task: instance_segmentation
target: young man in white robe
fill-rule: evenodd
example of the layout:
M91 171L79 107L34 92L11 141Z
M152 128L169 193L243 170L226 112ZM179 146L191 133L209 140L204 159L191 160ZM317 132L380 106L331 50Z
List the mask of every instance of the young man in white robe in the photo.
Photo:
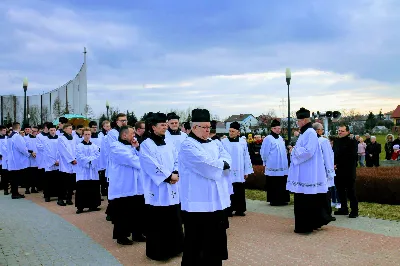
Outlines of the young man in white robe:
M165 134L165 139L172 142L177 150L179 152L182 141L187 137L187 134L181 131L179 127L179 121L180 117L173 112L167 114L168 128L167 132Z
M160 113L156 113L146 119L146 124L152 127L147 130L151 134L141 143L140 152L140 161L145 190L145 201L149 206L147 212L148 217L146 247L146 256L154 260L160 261L167 260L180 254L183 249L183 234L180 210L180 198L178 184L179 180L178 165L178 154L173 142L167 140L165 136L168 127L166 114Z
M204 109L194 109L192 112L192 129L187 138L182 143L178 159L179 163L181 207L183 211L185 238L183 256L181 265L222 265L222 261L228 259L227 240L227 219L225 209L230 206L230 195L228 185L229 173L224 174L224 171L229 169L230 158L227 158L226 154L216 142L209 139L210 127L210 114L208 110Z
M105 147L104 141L107 136L108 133L111 129L110 121L106 120L102 122L102 129L99 133L98 135L101 140L100 150L99 167L99 177L101 189L101 195L103 196L107 196L108 194L108 183L107 179L105 175L105 170L107 166L107 160L105 156L105 152L102 152L102 147Z
M332 216L331 196L330 189L335 186L334 181L335 174L334 165L334 153L331 145L329 140L323 136L324 132L323 124L317 122L312 125L314 130L316 131L319 143L320 144L323 156L326 175L327 181L328 191L325 199L320 199L325 202L324 207L332 222L336 220L336 218Z
M37 154L36 159L38 166L38 176L39 180L38 185L39 186L38 191L43 190L43 188L45 177L45 165L44 158L46 157L44 148L45 148L44 144L45 142L48 138L49 132L48 126L50 123L48 122L43 123L42 131L36 136L37 140L36 142L37 146Z
M76 128L75 134L73 135L74 141L75 139L76 145L77 145L83 141L83 127L84 129L83 125L78 125Z
M7 129L6 127L1 125L0 128L0 152L1 172L1 177L0 190L3 189L4 191L4 195L9 195L8 191L10 182L9 177L8 169L7 156Z
M269 202L271 206L282 206L287 205L290 200L290 194L286 189L288 169L288 165L287 152L283 138L279 135L281 132L280 122L278 120L274 119L271 124L271 133L263 140L260 152L263 163L265 167L266 184L265 188L267 196L267 202Z
M58 128L57 133L58 136L62 136L64 133L64 132L63 128L64 124L68 123L68 119L64 117L60 117L59 120ZM71 136L72 134L72 129L71 131Z
M18 187L23 179L27 174L27 169L29 166L29 157L36 157L36 154L32 151L28 151L25 140L20 134L21 127L19 123L15 122L12 126L12 132L9 137L7 141L7 150L8 168L11 180L11 194L12 199L26 198L24 195L19 194Z
M301 133L294 147L289 150L291 157L291 162L288 175L287 190L294 192L294 197L295 233L309 233L331 222L329 218L324 210L321 198L326 196L328 189L324 162L321 148L319 144L317 135L311 124L310 115L310 111L302 107L300 110L296 112L297 120Z
M90 141L92 133L90 128L86 128L82 130L83 136L83 141L77 145L76 152L77 165L76 170L76 183L75 206L77 209L76 213L78 214L82 213L84 208L89 208L89 211L96 211L100 210L101 201L99 177L98 172L98 159L100 156L100 147Z
M63 125L63 130L64 134L58 137L58 148L60 160L59 161L60 166L59 169L61 174L62 184L60 184L60 189L65 191L65 198L66 202L60 200L56 203L60 206L73 205L72 198L73 190L75 186L76 182L76 167L77 163L76 156L76 142L72 135L72 125L67 123Z
M116 239L118 244L123 245L132 245L133 241L140 242L146 241L143 235L145 218L143 213L144 207L144 196L143 181L140 174L141 170L137 148L139 144L134 137L134 129L129 126L121 126L119 129L119 139L110 144L109 165L108 173L109 181L108 197L112 202L112 207L109 211L114 225L113 234L113 239ZM132 235L132 241L128 238Z
M61 175L59 171L59 156L58 145L59 137L56 132L57 130L55 125L51 123L47 123L46 126L48 129L48 134L46 139L41 139L41 143L40 145L43 152L42 157L42 161L45 172L43 182L43 191L45 202L50 202L51 197L58 197L59 202L63 201L65 196L65 192L63 184L64 182Z
M232 183L233 189L233 193L231 196L231 206L229 211L231 212L235 211L235 216L245 216L246 206L245 192L245 188L244 183L247 178L249 174L253 173L253 170L246 140L240 138L240 125L237 121L230 123L229 137L222 140L221 142L226 151L229 153L232 159L232 163L230 165L230 178Z
M37 189L39 180L38 164L37 157L30 156L29 159L29 166L27 169L27 174L26 178L25 187L26 189L25 194L36 193L38 193ZM29 152L33 152L37 154L38 153L37 146L37 135L39 131L38 127L34 125L31 129L31 133L29 134L25 140Z

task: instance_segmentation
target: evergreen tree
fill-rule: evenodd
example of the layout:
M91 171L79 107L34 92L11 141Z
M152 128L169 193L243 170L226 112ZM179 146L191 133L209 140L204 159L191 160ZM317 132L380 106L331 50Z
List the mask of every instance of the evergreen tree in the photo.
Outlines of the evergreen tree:
M127 111L127 120L128 120L127 124L130 126L134 127L136 122L138 121L133 111L131 112Z
M382 109L381 109L378 115L378 120L383 120L384 118L384 116L382 112Z
M103 121L107 120L107 118L105 114L103 113L99 119L99 126L101 129Z
M365 128L368 132L368 130L372 130L376 125L377 124L377 120L375 116L372 112L370 112L367 118L365 125Z

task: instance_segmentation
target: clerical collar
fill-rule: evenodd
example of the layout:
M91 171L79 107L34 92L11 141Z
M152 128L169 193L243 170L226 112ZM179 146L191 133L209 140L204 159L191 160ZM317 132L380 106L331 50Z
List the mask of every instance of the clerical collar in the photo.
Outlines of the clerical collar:
M188 136L196 140L201 143L207 143L212 141L209 139L207 139L205 140L198 137L192 132L190 132Z
M150 135L150 139L152 139L157 146L159 146L166 145L165 140L165 135L160 136L155 134L153 131Z
M77 133L76 134L79 138L83 138L81 137L83 136Z
M64 133L63 136L64 136L69 140L73 140L73 136L66 133Z
M58 135L51 136L53 135L49 134L48 137L50 139L58 139Z
M118 131L119 133L120 131L120 127L117 125L115 125L114 129Z
M178 130L172 130L172 129L168 127L168 131L169 131L171 135L181 135L181 131L178 127Z
M237 136L236 138L232 138L228 137L228 140L231 142L239 142L239 138L241 137Z
M312 125L310 121L309 123L305 124L300 130L301 134L305 134L304 133L307 129L312 128Z
M317 132L317 137L320 138L321 137Z
M58 129L58 130L62 135L64 133L63 129Z
M277 134L272 131L271 130L270 135L271 135L276 139L280 138L279 137L279 134Z
M213 135L215 136L211 137L212 140L220 140L220 137L216 136L218 135Z
M89 141L90 142L86 142L84 139L81 143L84 145L91 145L93 144Z
M118 140L120 142L125 145L131 145L131 143L129 141L125 140L124 140L119 137Z
M107 132L103 127L101 132L103 133L104 136L108 135L107 134Z
M28 138L36 138L36 136L34 136L31 134L27 135L30 137Z
M44 136L48 136L49 134L50 133L46 133L43 131L40 133Z
M98 138L98 132L95 132L91 134L91 138Z
M0 135L0 139L5 139L7 137L4 135Z
M8 138L12 138L15 134L19 135L19 133L15 131L13 131L9 136Z

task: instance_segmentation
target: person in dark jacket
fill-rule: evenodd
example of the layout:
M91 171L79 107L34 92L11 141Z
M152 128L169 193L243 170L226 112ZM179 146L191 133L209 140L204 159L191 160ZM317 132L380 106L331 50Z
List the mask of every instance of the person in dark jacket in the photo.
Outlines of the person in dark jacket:
M349 219L358 217L358 202L356 196L355 190L356 168L358 157L357 150L358 152L357 141L354 139L350 138L349 126L343 125L339 127L338 133L339 137L335 140L333 148L334 152L334 162L336 169L335 184L341 207L339 210L334 212L335 215L349 215ZM351 211L350 215L347 204L347 199L349 199Z
M251 161L253 165L263 165L263 162L261 157L260 150L262 145L263 139L262 141L261 135L256 135L254 136L254 140L253 142L249 144L249 150Z
M382 150L381 148L381 144L380 144L376 142L376 138L375 136L371 136L371 143L367 145L366 152L366 166L368 167L372 167L374 166L379 167L379 157Z
M388 134L386 137L385 150L385 159L390 161L393 153L393 146L394 146L393 142L394 136L392 134Z

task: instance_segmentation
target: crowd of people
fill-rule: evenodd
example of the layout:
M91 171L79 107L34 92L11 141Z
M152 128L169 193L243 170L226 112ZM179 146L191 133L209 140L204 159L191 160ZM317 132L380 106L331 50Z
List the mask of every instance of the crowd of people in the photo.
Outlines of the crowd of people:
M267 137L256 136L250 146L240 135L240 123L234 122L230 123L229 136L220 139L216 134L216 121L211 121L209 111L205 109L193 109L191 123L179 124L179 117L174 113L149 113L133 127L127 126L127 114L118 114L114 122L104 121L99 132L97 123L92 120L87 128L80 124L75 128L62 116L57 125L47 122L40 128L36 126L21 128L20 123L14 123L9 135L5 126L0 127L1 186L7 196L10 183L12 199L25 198L18 189L21 185L27 194L43 191L44 200L49 203L54 196L59 206L73 205L73 194L77 215L85 211L99 211L103 195L108 199L107 218L113 225L113 238L121 245L131 245L135 242L146 242L146 256L154 260L161 261L174 257L183 252L182 265L222 265L222 261L228 259L227 236L226 231L229 227L229 217L246 215L245 180L253 171L253 165L265 165L267 200L272 206L286 206L290 200L290 193L294 193L295 233L310 233L335 220L332 214L332 188L336 188L341 207L334 214L358 217L358 203L354 193L355 169L358 157L357 140L351 139L348 126L339 127L338 138L331 142L323 136L323 126L318 123L311 124L310 110L302 108L296 112L299 129L295 142L288 144L282 139L280 121L272 120L270 133ZM350 213L346 200L350 200Z

